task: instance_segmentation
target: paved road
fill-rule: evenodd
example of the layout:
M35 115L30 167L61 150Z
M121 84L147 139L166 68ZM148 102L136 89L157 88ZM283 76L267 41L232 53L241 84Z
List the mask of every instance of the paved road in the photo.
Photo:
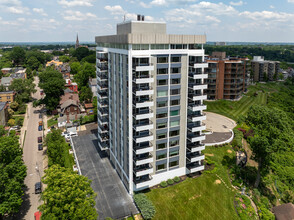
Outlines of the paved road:
M22 136L21 140L23 145L23 140L25 137L25 141L23 147L23 157L24 161L27 166L27 176L25 179L25 184L27 187L25 192L24 201L20 212L17 216L17 219L34 220L34 214L37 210L38 206L41 205L40 194L34 194L34 187L35 183L40 181L40 179L43 174L44 161L43 158L44 156L43 151L38 151L38 147L37 138L43 135L42 131L38 131L38 122L42 119L39 119L39 115L38 110L40 110L40 107L34 108L30 102L28 105L26 117L24 121L24 125L22 129ZM36 86L37 92L32 96L37 99L40 99L40 89ZM37 76L35 79L35 83L37 86L38 82ZM26 134L24 135L25 130L26 130Z
M131 213L136 214L138 212L131 198L126 189L123 185L118 175L111 165L107 155L99 150L97 142L97 133L91 133L95 130L91 130L90 134L86 134L80 137L81 131L78 137L74 137L72 138L81 170L81 174L87 177L93 181L91 185L93 189L97 194L96 200L96 209L99 215L99 219L103 220L107 217L111 217L115 219L121 219L126 216L130 216Z

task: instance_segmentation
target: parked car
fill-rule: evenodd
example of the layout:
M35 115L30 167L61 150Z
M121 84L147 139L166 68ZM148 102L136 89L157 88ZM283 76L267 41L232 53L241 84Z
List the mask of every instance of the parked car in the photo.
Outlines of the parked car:
M42 189L41 182L37 182L36 184L35 182L35 194L38 194L42 192Z
M42 131L42 125L39 125L38 127L38 131Z
M43 145L42 144L38 144L38 149L39 151L43 150Z
M38 139L38 143L42 143L42 136L39 136Z
M39 121L39 126L44 124L43 123L42 121Z

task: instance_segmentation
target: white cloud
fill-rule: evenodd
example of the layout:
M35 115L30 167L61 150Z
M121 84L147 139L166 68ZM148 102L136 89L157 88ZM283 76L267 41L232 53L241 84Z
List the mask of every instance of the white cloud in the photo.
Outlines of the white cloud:
M263 11L257 11L253 12L245 11L243 12L238 15L243 16L244 16L249 19L251 19L257 21L263 21L268 20L280 22L292 21L293 23L294 19L294 14L292 14L281 12Z
M0 0L0 5L9 5L20 6L21 5L21 1L17 0Z
M33 8L33 11L40 14L40 15L47 16L48 16L47 13L45 13L43 8Z
M288 0L289 3L294 3L294 0Z
M272 5L268 6L272 9L276 8Z
M236 2L232 2L231 0L230 5L237 6L241 6L245 3L242 1Z
M159 6L166 5L167 5L167 4L166 0L154 0L149 4L152 5Z
M17 20L21 22L25 22L27 20L24 18L18 18Z
M107 11L111 12L111 14L120 15L122 15L126 13L120 5L110 6L108 5L104 7Z
M7 7L6 10L8 12L15 14L30 14L29 9L30 8L19 6L9 6L11 7Z
M65 7L70 7L81 6L85 6L89 7L93 6L92 1L93 0L74 0L70 1L64 0L61 0L57 1L57 3Z
M76 11L69 10L65 11L63 18L66 20L73 21L79 21L88 20L92 20L97 18L96 15L93 14L89 12L87 13L83 13L79 11Z

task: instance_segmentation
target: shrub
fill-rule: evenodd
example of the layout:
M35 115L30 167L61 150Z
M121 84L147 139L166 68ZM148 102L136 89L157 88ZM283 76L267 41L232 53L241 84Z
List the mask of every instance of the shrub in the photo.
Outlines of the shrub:
M173 180L175 180L173 181L177 183L180 182L181 179L177 176L176 177L175 176Z
M242 143L243 133L237 129L234 128L233 130L234 134L234 138L232 142L232 145L238 147L238 148L242 148Z
M167 185L168 185L166 181L162 181L160 184L161 187L167 187Z
M246 132L246 130L241 128L239 128L237 129L243 133L243 136Z
M15 120L13 119L9 119L8 122L9 127L10 126L14 126L15 124Z
M167 183L170 185L174 184L174 181L172 179L168 179Z
M152 203L147 197L145 194L141 193L134 195L134 200L140 211L141 212L144 219L152 219L155 214L156 211L155 208Z
M246 139L249 137L254 137L254 132L251 128L244 136L245 140Z

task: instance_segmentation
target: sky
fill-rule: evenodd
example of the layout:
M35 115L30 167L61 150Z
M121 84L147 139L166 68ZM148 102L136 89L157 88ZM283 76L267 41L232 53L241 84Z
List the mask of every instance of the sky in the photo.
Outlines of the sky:
M75 41L77 33L81 42L85 41L94 42L95 36L116 34L116 23L123 22L124 18L127 20L136 20L136 14L141 14L145 15L145 20L167 22L167 32L170 34L206 34L208 41L254 42L294 42L294 0L224 0L220 1L216 0L205 1L195 0L0 0L0 42L71 42Z

